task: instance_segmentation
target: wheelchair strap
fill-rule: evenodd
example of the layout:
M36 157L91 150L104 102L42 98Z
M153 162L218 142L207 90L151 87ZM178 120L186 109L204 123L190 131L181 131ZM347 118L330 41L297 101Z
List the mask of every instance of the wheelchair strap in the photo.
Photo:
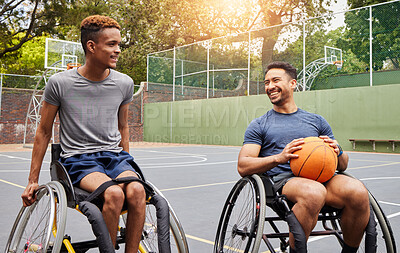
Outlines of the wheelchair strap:
M95 235L99 250L100 253L113 253L115 252L109 232L105 223L101 212L95 204L86 201L82 201L79 206L79 210L87 217L92 227L93 232Z
M113 179L112 180L105 182L99 186L96 190L89 194L89 196L83 201L91 202L96 198L102 194L108 187L124 183L137 182L142 184L143 185L146 192L146 195L153 195L154 191L151 187L140 179L135 177L125 177L121 178Z
M294 239L295 251L297 253L307 253L307 239L305 235L304 231L296 217L294 213L290 212L286 217L286 221L287 221L289 227L289 231L293 234Z

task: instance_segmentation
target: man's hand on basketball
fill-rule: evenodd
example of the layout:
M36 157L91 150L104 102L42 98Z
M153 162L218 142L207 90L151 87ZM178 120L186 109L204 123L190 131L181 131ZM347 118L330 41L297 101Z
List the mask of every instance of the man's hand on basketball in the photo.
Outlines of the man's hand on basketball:
M327 136L320 136L318 137L322 139L327 143L334 149L337 154L341 153L340 152L339 145L337 141L332 139Z
M298 158L298 155L292 153L294 152L301 149L302 148L301 145L304 144L304 138L298 138L300 139L295 139L286 145L282 152L280 153L280 157L279 161L281 164L286 163L291 159L294 158Z
M36 200L36 196L35 192L38 187L38 184L36 183L29 183L25 189L22 195L21 196L23 203L24 207L32 205Z

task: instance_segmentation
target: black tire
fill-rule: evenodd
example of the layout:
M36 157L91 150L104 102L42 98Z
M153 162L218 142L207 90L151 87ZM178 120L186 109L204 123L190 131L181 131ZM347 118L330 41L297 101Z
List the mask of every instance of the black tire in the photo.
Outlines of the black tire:
M261 178L257 175L253 175L252 176L242 178L235 184L226 201L220 218L215 240L214 253L231 252L258 252L262 237L265 217L266 201L264 186Z

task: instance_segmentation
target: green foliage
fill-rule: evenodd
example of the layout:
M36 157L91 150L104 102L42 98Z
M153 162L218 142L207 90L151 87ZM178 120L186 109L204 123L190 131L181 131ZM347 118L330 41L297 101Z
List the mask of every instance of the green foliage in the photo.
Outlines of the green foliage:
M400 26L398 20L400 13L400 2L394 2L389 4L376 6L372 7L372 52L373 70L398 69L400 68L400 41L399 37L400 33ZM346 13L346 19L347 29L343 40L343 44L346 44L362 63L369 67L370 57L369 53L370 47L370 42L369 38L370 34L369 13L369 8L366 8Z
M291 1L279 0L275 1L265 0L148 0L113 0L109 1L89 0L64 0L56 1L26 0L11 10L5 7L13 0L0 0L0 67L2 72L28 74L37 74L37 70L42 70L44 45L41 49L44 38L39 38L45 31L50 37L75 41L80 41L79 28L81 20L87 16L95 14L109 15L120 23L123 40L121 46L122 51L117 68L132 77L137 85L146 79L147 54L229 34L235 34L284 22L298 21L308 17L325 14L328 6L337 0L299 0ZM283 52L273 51L282 29L277 27L273 32L254 32L253 37L261 39L263 46L261 57L251 55L251 67L264 65L272 60L284 57L286 59L296 63L300 60L290 54L298 55L302 49L300 40L293 43L287 41L288 49ZM212 68L247 68L242 64L247 61L247 46L240 41L247 41L238 35L230 42L217 42L211 49L213 53ZM183 63L184 73L190 73L197 70L201 71L205 69L206 51L192 46L185 50L178 50L177 58ZM148 72L149 80L162 83L172 83L171 77L172 70L171 55L159 54L166 59L152 57L148 61L159 61L159 68ZM239 71L226 73L217 73L213 75L214 80L222 80L220 86L225 82L234 83L229 89L233 89L238 81L248 75ZM184 78L185 85L204 86L207 82L205 74ZM315 37L314 43L324 43L322 33L314 33L317 23L310 27L309 35ZM376 38L385 43L389 40L398 41L395 35L385 39L377 34ZM307 57L314 58L320 53L318 50L307 52ZM367 1L350 0L353 7ZM362 54L354 53L355 58L362 60ZM26 43L36 37L40 39ZM328 19L320 19L321 24ZM260 74L253 72L251 76ZM390 50L397 50L395 46ZM175 80L177 84L182 80Z
M41 36L27 42L21 47L22 48L12 55L7 55L0 59L0 73L16 73L28 75L39 75L43 72L44 68L45 44L45 36Z

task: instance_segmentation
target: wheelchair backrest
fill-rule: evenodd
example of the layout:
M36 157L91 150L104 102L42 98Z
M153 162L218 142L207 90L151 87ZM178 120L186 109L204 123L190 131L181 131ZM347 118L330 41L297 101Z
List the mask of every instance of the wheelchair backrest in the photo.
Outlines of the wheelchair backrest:
M62 151L61 145L57 143L53 143L52 145L51 143L51 159L52 163L54 161L58 161L60 157L60 155Z
M75 191L69 176L67 172L64 167L58 160L62 151L60 144L52 144L51 147L51 161L50 170L51 180L60 182L63 186L66 193L67 199L67 203L68 207L75 208L76 204L76 196Z
M277 194L273 187L274 183L270 177L262 175L260 176L263 182L265 190L266 196L266 201L267 205L269 205L273 203L273 202L276 198Z

